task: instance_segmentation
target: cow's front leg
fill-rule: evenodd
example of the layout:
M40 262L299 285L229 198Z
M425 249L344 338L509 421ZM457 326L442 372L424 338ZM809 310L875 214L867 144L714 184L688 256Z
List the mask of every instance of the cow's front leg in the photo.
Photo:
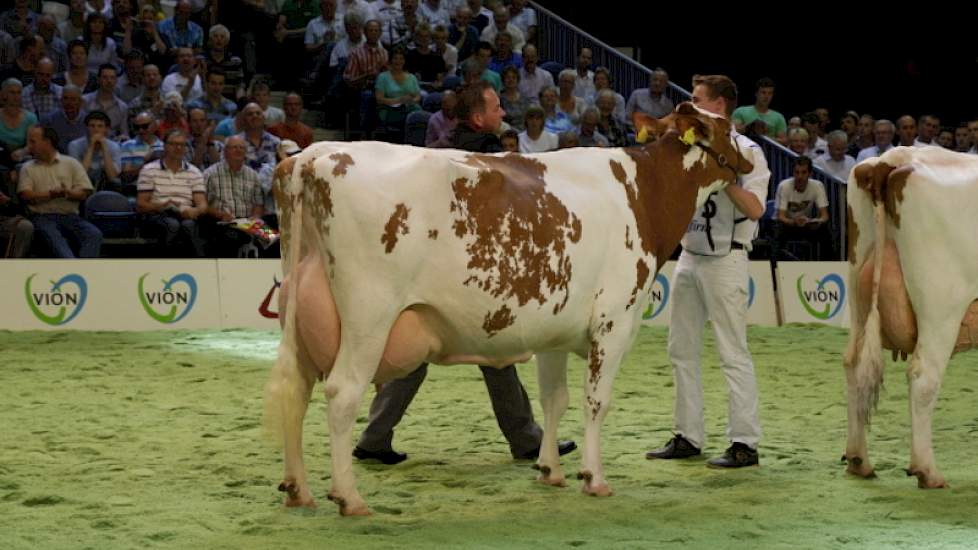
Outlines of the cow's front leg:
M939 332L922 328L917 347L910 362L907 373L909 387L912 435L911 459L907 474L917 476L919 488L945 488L946 484L943 475L938 471L934 457L932 445L932 415L938 397L943 375L957 336L956 326L950 322Z
M332 484L328 498L337 504L342 515L370 515L367 506L357 489L352 460L354 422L362 398L376 371L383 353L384 338L366 339L347 338L347 332L343 332L340 350L335 366L325 384L325 391L328 402L328 421L330 432L332 471Z
M611 496L612 492L603 473L600 445L600 429L604 419L610 409L613 382L629 342L629 338L613 338L593 339L588 358L588 370L586 371L584 412L585 420L585 437L583 451L583 463L578 478L583 480L582 491L593 496ZM626 334L630 330L622 323L614 329Z
M538 461L539 472L538 481L552 486L566 486L565 477L560 464L557 442L557 433L559 422L567 408L569 400L566 379L567 353L539 353L537 357L540 398L544 414L543 436Z

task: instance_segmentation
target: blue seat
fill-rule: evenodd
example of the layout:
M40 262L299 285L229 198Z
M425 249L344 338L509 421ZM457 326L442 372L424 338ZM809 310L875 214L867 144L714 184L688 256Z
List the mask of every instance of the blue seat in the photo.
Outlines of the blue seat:
M441 109L441 103L443 94L439 92L432 92L427 94L422 101L422 109L429 113L434 113Z
M555 85L559 80L559 73L565 69L566 67L562 64L558 62L550 61L539 64L540 68L548 72L552 75Z
M462 80L459 76L455 75L449 75L444 78L443 83L443 89L448 90L455 90L461 86Z
M424 147L428 122L432 114L423 110L409 113L406 119L405 136L404 144L413 145L419 147Z
M136 214L128 198L120 193L113 191L103 190L95 193L85 201L83 217L101 230L104 238L130 238L135 236L136 228Z

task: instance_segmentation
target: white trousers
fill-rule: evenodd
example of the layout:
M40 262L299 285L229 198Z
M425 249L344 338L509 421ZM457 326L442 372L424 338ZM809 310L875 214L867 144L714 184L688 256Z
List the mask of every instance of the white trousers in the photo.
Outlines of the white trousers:
M673 303L668 341L668 352L673 368L675 383L674 429L698 448L704 449L705 440L703 393L700 362L703 330L707 319L712 320L716 343L728 389L728 420L726 435L729 441L743 443L754 449L762 436L758 413L758 394L752 359L747 346L746 330L749 284L748 260L746 250L734 250L724 257L702 256L682 252L673 275Z

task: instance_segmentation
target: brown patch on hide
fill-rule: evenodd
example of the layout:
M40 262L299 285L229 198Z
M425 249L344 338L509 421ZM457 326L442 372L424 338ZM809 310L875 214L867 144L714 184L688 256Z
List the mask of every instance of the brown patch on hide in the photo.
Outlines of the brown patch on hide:
M330 155L329 159L337 162L332 171L332 176L345 176L347 172L347 167L355 165L353 158L348 153L335 153Z
M385 252L389 254L394 250L398 240L398 233L406 236L409 232L409 228L407 224L407 218L410 210L402 203L396 205L395 209L385 225L384 232L380 240L385 246Z
M500 309L494 312L486 314L483 325L483 328L490 338L500 331L510 326L515 322L515 318L512 314L512 311L504 304Z

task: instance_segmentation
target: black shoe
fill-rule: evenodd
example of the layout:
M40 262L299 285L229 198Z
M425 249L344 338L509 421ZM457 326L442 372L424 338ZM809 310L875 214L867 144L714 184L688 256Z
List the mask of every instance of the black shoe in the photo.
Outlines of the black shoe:
M655 449L648 451L645 455L647 459L678 459L691 457L701 454L701 450L696 447L681 435L677 433L664 447Z
M757 451L742 443L735 442L728 448L722 456L708 460L708 466L714 468L736 468L759 465L759 456Z
M565 455L575 450L578 447L574 441L566 440L559 440L557 444L559 456ZM539 456L539 447L515 457L516 459L533 460L537 459Z
M407 459L408 455L405 453L397 452L393 450L375 451L370 451L357 446L352 453L354 457L360 460L377 460L386 465L392 465L400 463Z

